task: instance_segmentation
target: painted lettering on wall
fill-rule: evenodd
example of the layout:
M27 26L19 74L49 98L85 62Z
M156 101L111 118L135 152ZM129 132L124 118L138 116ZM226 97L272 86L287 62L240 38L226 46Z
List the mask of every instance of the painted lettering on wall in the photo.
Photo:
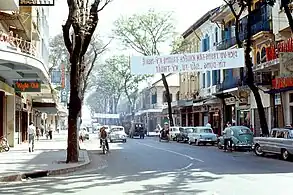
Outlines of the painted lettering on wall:
M14 84L15 91L20 92L41 92L41 83L38 81L16 81Z

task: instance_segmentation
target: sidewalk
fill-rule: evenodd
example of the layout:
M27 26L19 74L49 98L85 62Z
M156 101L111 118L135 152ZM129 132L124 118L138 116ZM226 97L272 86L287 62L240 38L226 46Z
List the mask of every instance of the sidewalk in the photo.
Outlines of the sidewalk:
M28 144L24 144L18 145L14 148L7 152L0 153L0 182L14 181L18 181L23 179L27 177L37 177L37 175L43 175L41 176L62 174L75 171L79 169L83 168L90 163L90 160L87 152L84 148L83 144L80 145L81 149L79 152L79 163L65 164L66 156L67 141L66 135L54 133L53 140L48 140L45 138L40 139L39 141L35 141L35 151L29 154L28 148Z

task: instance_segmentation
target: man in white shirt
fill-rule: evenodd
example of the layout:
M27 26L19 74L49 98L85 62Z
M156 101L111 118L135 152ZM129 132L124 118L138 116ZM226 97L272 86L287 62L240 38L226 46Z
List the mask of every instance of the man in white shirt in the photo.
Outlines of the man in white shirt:
M28 140L29 148L29 152L33 152L34 150L34 141L36 134L36 128L33 123L34 122L31 122L28 128Z

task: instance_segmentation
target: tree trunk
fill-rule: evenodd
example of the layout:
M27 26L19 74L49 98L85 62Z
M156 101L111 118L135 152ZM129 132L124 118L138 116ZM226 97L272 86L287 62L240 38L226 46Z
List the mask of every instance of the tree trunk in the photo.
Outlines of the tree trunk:
M284 9L284 11L287 17L291 31L292 33L293 31L293 19L291 14L291 10L289 9L288 4L290 3L289 0L281 0L281 7L285 8Z
M114 114L117 114L117 108L119 99L114 97Z
M168 106L168 110L169 122L170 126L174 126L173 118L172 113L172 106L171 104L172 100L171 100L169 88L165 74L161 74L164 87L165 87L166 93L166 97Z
M253 65L251 59L250 55L251 49L251 2L253 0L248 0L247 3L248 12L247 31L247 42L245 50L245 62L247 70L247 83L252 92L253 92L257 106L259 115L261 130L262 128L262 133L265 135L269 135L268 125L267 124L266 117L264 109L259 91L258 87L255 85L254 80L254 74L252 68Z
M78 77L78 73L79 61L78 56L75 56L71 64L70 83L70 99L69 106L68 127L68 138L67 159L66 163L73 162L78 162L78 150L77 121L81 108L81 101L79 97Z

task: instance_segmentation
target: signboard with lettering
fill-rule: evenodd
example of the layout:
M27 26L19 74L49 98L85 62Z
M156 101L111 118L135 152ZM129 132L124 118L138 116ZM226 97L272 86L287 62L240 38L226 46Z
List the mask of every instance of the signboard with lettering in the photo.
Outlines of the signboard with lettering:
M68 94L66 90L64 89L62 89L61 92L61 102L63 102L67 103L68 101Z
M55 4L55 0L19 0L19 6L54 6Z
M14 88L16 92L41 92L41 83L38 81L15 81L14 84Z
M284 52L293 52L293 38L289 38L289 39L278 43L276 46L274 45L271 46L266 48L266 55L267 61L270 61L275 59L279 57L279 53Z
M275 89L281 89L286 88L293 87L293 77L279 77L281 78L276 78L272 80L272 88Z
M185 54L168 55L160 56L133 56L130 61L131 69L132 74L145 74L168 73L188 72L205 71L224 69L230 69L244 67L244 48L234 49L218 51L210 52L191 53Z

